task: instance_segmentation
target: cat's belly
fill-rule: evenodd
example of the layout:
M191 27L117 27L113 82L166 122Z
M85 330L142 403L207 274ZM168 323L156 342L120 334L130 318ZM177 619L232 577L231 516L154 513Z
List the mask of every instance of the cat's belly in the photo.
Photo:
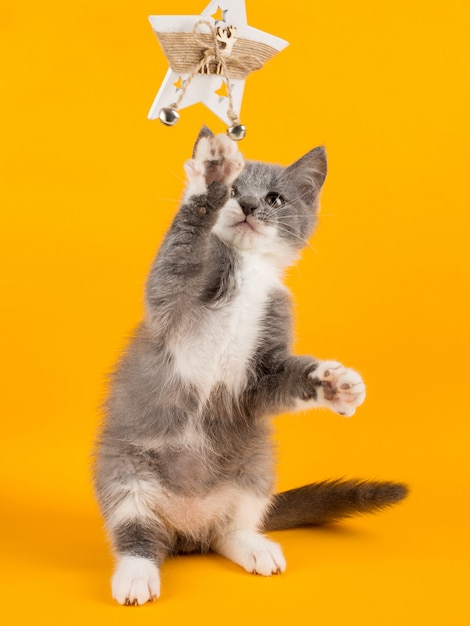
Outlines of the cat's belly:
M209 493L204 497L193 497L168 493L164 495L158 505L157 512L171 527L179 533L188 535L195 538L206 533L209 528L222 525L233 515L234 505L237 499L237 488L230 486L226 486Z
M194 497L182 496L169 493L163 496L159 502L157 513L173 530L196 541L207 538L208 534L221 532L232 524L253 528L258 527L269 505L269 497L259 497L245 491L234 485L224 485L202 497Z

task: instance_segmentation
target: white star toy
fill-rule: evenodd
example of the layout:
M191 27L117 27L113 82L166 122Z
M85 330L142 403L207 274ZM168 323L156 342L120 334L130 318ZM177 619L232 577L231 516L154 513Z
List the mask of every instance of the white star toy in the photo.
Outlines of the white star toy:
M245 81L248 74L262 67L264 63L288 45L287 41L248 26L244 0L212 0L201 15L175 16L149 16L150 21L169 63L170 67L148 114L149 119L159 118L166 125L172 126L180 119L177 110L202 102L223 121L229 125L228 134L232 139L239 140L245 136L246 128L239 123L239 117Z

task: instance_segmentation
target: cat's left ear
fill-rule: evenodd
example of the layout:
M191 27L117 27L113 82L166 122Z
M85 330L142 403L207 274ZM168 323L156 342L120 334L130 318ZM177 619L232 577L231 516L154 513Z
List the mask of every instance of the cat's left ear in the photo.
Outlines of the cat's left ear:
M315 199L322 187L326 177L327 171L327 164L326 151L323 146L319 146L306 154L287 168L287 172L296 182L299 186L302 197L309 204L313 203Z

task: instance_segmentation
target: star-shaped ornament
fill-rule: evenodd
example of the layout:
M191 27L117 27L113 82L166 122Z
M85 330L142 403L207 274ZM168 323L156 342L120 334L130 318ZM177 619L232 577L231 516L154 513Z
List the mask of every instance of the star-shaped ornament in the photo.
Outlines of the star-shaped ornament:
M179 119L178 110L200 102L204 103L213 113L230 126L227 132L232 139L239 140L245 136L246 130L239 120L240 111L246 77L253 71L260 68L271 58L289 44L285 40L248 26L244 0L213 0L199 16L150 16L149 20L169 63L170 67L148 114L149 119L159 118L165 125L174 125Z

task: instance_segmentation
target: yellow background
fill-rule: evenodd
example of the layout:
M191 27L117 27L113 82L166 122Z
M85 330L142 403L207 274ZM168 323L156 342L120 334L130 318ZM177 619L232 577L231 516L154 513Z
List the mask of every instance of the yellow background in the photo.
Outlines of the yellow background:
M2 412L0 550L3 624L108 624L262 624L469 625L468 446L470 393L468 384L469 170L470 4L465 0L333 0L314 1L247 0L249 24L287 39L290 46L247 80L242 115L249 132L241 147L247 157L287 164L318 144L326 144L330 165L319 228L299 265L288 274L296 303L298 351L341 360L362 372L369 388L367 402L350 421L322 411L276 419L280 489L327 477L352 476L404 480L412 487L408 501L379 515L353 519L331 529L277 532L288 561L287 574L271 579L254 578L216 555L180 557L164 564L162 600L137 610L118 607L110 600L109 581L112 563L89 482L89 457L107 374L141 313L143 284L153 255L177 207L183 184L183 165L202 122L221 133L225 126L202 105L183 110L179 125L171 129L145 117L168 66L147 20L149 13L199 14L206 0L81 2L0 0L0 143Z

